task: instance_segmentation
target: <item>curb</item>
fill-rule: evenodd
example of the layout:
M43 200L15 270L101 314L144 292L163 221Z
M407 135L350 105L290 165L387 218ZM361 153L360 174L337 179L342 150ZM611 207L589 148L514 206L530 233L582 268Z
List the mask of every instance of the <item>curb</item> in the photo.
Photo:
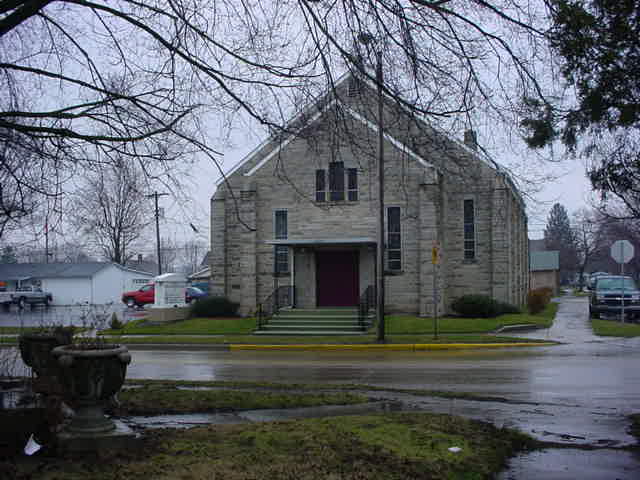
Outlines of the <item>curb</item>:
M336 350L359 351L401 351L456 350L484 348L528 347L557 345L555 342L512 342L510 343L444 344L368 344L356 345L322 344L315 345L305 344L282 345L238 344L229 345L230 351L239 350L294 350L298 351L302 350L317 351Z

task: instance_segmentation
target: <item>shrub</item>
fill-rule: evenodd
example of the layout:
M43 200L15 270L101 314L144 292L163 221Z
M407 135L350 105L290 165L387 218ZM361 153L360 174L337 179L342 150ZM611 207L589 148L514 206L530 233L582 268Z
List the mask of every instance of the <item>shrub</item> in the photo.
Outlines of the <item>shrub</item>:
M498 305L499 313L500 311L499 315L508 314L517 314L521 313L521 312L520 308L512 304L505 302L496 301Z
M491 297L484 295L462 295L452 303L452 307L460 316L468 318L478 317L487 318L498 316L496 302Z
M545 308L549 302L552 296L552 289L545 287L529 290L527 297L527 303L528 309L531 314L536 314L542 312Z
M461 296L452 303L452 308L461 316L465 318L472 318L476 317L487 318L492 318L504 314L511 314L520 313L519 308L508 303L498 301L486 295L469 294Z
M119 330L124 328L124 322L120 321L116 313L117 312L113 312L111 318L109 326L110 326L110 329L115 330Z
M231 316L235 316L240 305L231 301L224 297L205 297L193 302L190 308L190 317L208 317Z

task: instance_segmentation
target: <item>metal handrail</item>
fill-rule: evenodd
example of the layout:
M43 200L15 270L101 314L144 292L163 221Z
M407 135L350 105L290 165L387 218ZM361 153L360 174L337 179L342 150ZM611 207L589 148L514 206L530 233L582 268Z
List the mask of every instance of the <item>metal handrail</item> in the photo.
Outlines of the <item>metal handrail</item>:
M361 296L359 301L358 310L358 318L359 324L362 330L366 331L369 325L367 321L369 313L375 306L375 301L376 297L375 292L375 287L370 285L365 290Z
M261 303L257 306L257 329L260 330L273 316L277 314L280 309L284 307L293 305L293 297L294 287L290 285L278 287Z

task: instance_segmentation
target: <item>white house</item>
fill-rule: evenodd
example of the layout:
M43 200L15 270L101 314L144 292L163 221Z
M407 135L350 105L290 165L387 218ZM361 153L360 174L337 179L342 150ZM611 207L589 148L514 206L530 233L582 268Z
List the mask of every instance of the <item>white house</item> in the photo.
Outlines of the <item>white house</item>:
M72 305L80 303L99 304L105 304L111 302L121 302L122 292L136 289L143 285L152 281L154 274L135 270L116 264L108 262L90 262L86 263L61 263L37 264L33 263L0 264L0 281L5 282L7 290L12 290L20 285L33 284L41 286L43 290L50 292L53 298L52 305Z

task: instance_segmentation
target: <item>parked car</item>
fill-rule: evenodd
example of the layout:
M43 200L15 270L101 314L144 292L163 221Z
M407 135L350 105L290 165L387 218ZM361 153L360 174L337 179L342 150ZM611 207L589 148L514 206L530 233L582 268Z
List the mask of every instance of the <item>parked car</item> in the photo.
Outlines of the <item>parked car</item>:
M603 314L621 315L624 301L624 315L637 320L640 316L640 292L633 278L625 276L604 275L597 277L594 287L591 289L589 311L591 317L599 318Z
M153 284L148 284L143 286L139 289L134 291L124 292L122 296L122 301L129 307L143 306L147 304L152 304L155 300L155 293Z
M147 284L137 290L123 293L122 300L128 307L140 307L149 304L153 304L155 301L155 290L153 284ZM185 301L188 305L192 301L208 295L201 290L195 287L187 287L185 291Z
M209 290L209 282L207 281L203 281L199 282L192 282L190 286L195 287L199 289L208 295L210 293Z
M196 287L191 286L186 288L185 296L185 300L187 304L188 304L199 299L207 296L207 293L200 289Z
M601 276L608 276L611 274L604 272L593 272L589 277L589 279L587 283L587 287L590 291L591 290L595 288L596 280Z
M16 304L21 309L28 305L42 304L47 308L52 301L52 293L43 291L40 287L32 285L27 286L22 286L13 291L4 291L0 292L0 304L7 308L12 304Z

